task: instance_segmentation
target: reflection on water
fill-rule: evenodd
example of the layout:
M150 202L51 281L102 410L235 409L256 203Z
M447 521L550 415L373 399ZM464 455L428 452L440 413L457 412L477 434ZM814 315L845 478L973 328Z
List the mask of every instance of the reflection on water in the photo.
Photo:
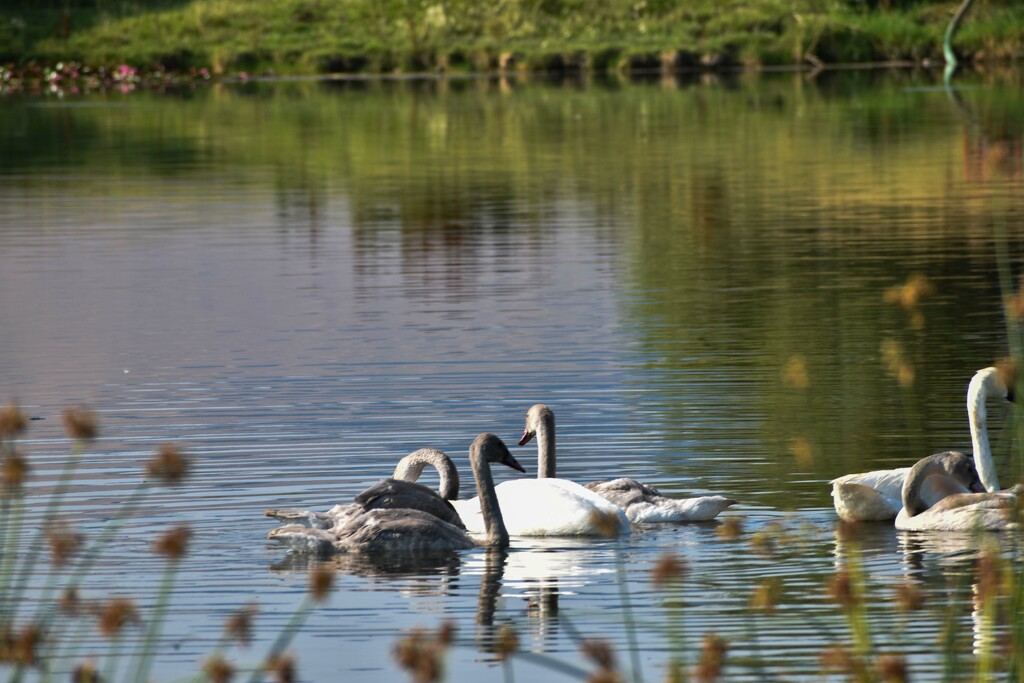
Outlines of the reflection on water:
M140 464L162 441L180 441L197 459L192 481L154 494L100 560L87 588L92 595L129 594L152 606L162 565L148 544L169 525L188 521L196 532L192 554L182 568L158 662L161 681L192 672L217 640L225 617L255 595L262 604L252 649L231 654L250 663L285 625L305 590L308 561L265 542L265 507L329 508L389 473L400 456L424 445L445 449L467 477L466 447L481 430L515 442L530 404L546 402L559 414L559 473L581 482L631 475L674 497L722 492L741 501L724 516L743 518L740 536L719 533L720 524L648 528L618 541L516 540L506 553L467 551L426 566L334 557L339 586L329 606L313 613L293 646L308 680L401 678L390 649L402 632L451 620L459 631L450 662L452 680L498 680L496 649L503 627L513 628L532 657L515 659L516 674L546 682L583 667L578 638L608 637L625 664L636 655L648 678L660 678L681 637L693 651L707 632L729 640L731 679L817 676L822 652L847 632L824 587L849 555L836 533L826 481L843 473L898 466L929 452L970 445L962 396L973 371L1008 353L1003 297L1021 274L1023 101L1019 73L986 76L946 92L931 73L855 74L637 83L491 81L243 84L173 96L99 94L79 103L4 100L0 105L0 388L38 417L23 445L33 463L33 497L51 489L68 456L58 414L68 404L89 403L100 413L101 437L82 457L64 509L84 532L95 534L141 477ZM945 537L898 534L885 525L864 525L859 538L879 647L908 652L913 676L936 676L935 644L949 603L964 634L973 627L970 588L980 548ZM1023 473L1001 414L990 422L1000 477L1014 481ZM893 606L892 587L906 580L919 585L929 605L913 629ZM687 562L679 596L652 585L650 570L668 552ZM885 291L920 273L934 286L912 310L885 300ZM779 581L775 608L752 613L752 595L769 578ZM106 647L98 635L61 659L62 672ZM1017 540L999 537L1002 555L1018 557ZM515 456L535 475L535 456L526 448Z

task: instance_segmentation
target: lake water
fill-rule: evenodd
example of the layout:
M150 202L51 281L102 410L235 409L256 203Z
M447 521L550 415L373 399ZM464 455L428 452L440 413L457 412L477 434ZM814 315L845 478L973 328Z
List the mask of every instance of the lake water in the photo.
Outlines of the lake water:
M61 427L61 409L84 403L98 412L102 436L84 453L63 513L92 537L142 480L142 463L163 442L180 443L195 459L194 473L182 486L156 490L104 553L82 588L86 597L129 596L151 612L164 564L150 549L153 538L183 521L196 533L175 585L153 675L171 681L195 672L214 647L228 614L255 598L260 606L252 647L228 651L240 669L256 662L302 601L310 562L266 541L266 506L328 508L388 474L400 455L429 444L455 455L465 478L467 444L481 431L497 432L533 476L535 448L515 446L529 405L544 401L558 414L559 475L581 482L629 474L676 496L721 492L740 501L721 517L740 520L742 532L731 538L718 523L644 528L621 540L514 540L507 555L464 552L432 566L383 566L341 558L332 599L312 613L291 646L302 681L405 680L391 649L410 628L455 624L450 681L505 681L492 641L502 625L515 629L525 652L511 664L516 680L561 681L592 668L577 647L581 636L610 639L625 672L660 681L681 637L690 664L707 632L729 640L726 674L734 680L817 677L823 650L850 634L825 587L851 549L838 534L827 482L842 473L903 465L945 447L970 450L963 396L973 371L1011 353L1003 300L1017 285L1024 249L1024 91L1019 73L964 76L954 91L943 90L938 72L745 75L707 80L495 80L245 83L178 92L5 99L0 108L0 399L15 399L36 417L22 445L32 465L32 529L71 449ZM958 628L955 651L969 653L974 637L970 590L978 540L899 533L884 524L859 529L877 648L906 654L915 680L936 679L944 666L937 640L948 613ZM1022 468L1001 407L993 407L990 425L1001 479L1018 480ZM654 587L650 569L668 552L688 562L681 590ZM86 634L52 663L63 671L103 653L106 641ZM884 294L919 273L933 285L916 307L894 305ZM914 583L930 598L924 611L907 618L894 608L893 588ZM752 614L750 596L768 578L782 581L774 614ZM1015 556L1015 538L993 535L988 540ZM117 646L128 651L144 637L136 628Z

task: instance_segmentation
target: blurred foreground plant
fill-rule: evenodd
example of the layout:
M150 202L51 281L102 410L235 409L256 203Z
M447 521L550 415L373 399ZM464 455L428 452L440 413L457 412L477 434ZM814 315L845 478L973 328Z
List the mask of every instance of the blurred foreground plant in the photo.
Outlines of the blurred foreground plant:
M135 683L148 682L179 568L186 557L194 532L186 525L173 526L156 539L152 551L166 562L154 606L144 611L126 596L113 596L105 600L82 599L80 589L97 561L154 486L177 486L187 478L192 461L177 445L163 444L144 467L146 475L92 540L61 519L59 513L83 452L100 433L95 413L85 409L69 409L63 412L63 425L74 446L40 517L32 520L42 531L22 535L22 528L30 511L26 486L32 468L16 441L28 429L29 419L19 407L10 403L0 411L0 619L0 671L10 669L9 681L20 681L32 670L39 681L52 681L58 673L53 663L68 660L68 653L93 627L109 644L100 662L86 661L72 665L71 680L76 683L125 681ZM281 683L296 681L295 660L283 653L314 605L327 599L333 584L333 571L315 568L310 574L310 590L285 629L281 632L259 664L240 667L228 659L223 651L233 642L247 647L258 608L253 602L227 618L223 636L193 680L223 683L232 680L240 669L250 672L250 681L261 681L268 674ZM121 653L118 641L125 628L142 627L145 633L137 652ZM41 587L32 585L32 578L39 575L40 557L48 547L50 560ZM28 605L35 609L31 615L19 614Z

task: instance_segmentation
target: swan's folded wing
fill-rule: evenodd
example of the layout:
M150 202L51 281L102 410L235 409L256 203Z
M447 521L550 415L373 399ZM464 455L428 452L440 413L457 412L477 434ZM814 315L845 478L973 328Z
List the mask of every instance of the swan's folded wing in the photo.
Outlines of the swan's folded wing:
M847 521L884 521L894 519L902 507L901 496L903 481L910 467L845 475L831 481L835 509L839 517Z

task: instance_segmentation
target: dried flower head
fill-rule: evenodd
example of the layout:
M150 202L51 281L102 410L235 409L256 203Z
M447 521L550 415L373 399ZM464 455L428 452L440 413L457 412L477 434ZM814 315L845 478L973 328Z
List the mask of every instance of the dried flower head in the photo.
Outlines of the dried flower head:
M43 640L43 631L37 624L28 624L20 631L13 634L7 633L4 644L5 654L4 660L16 665L25 667L35 666L38 662L37 651Z
M319 566L310 571L309 576L309 593L313 600L317 602L322 602L328 598L333 587L334 577L334 570L324 566Z
M81 408L68 408L63 411L63 423L66 431L69 437L78 441L90 441L96 438L98 431L98 422L95 413L89 409Z
M2 465L0 465L0 487L5 495L14 495L19 493L28 476L29 468L27 461L23 454L16 450L12 450L3 457Z
M897 304L908 311L912 311L918 307L922 299L934 293L935 289L933 285L925 275L918 273L914 273L909 276L906 282L901 285L895 285L887 289L882 297L886 303Z
M839 644L828 648L822 653L821 658L822 668L826 671L839 671L853 676L860 667L859 663L847 649Z
M845 609L850 609L859 604L859 597L855 589L853 581L848 570L844 567L837 572L828 586L828 593L839 605Z
M904 354L902 345L896 340L889 339L883 341L881 345L881 351L884 362L890 375L893 376L902 387L909 387L914 383L915 377L915 371L909 360L907 360Z
M782 582L780 578L776 577L771 577L760 582L753 592L750 599L750 605L752 609L767 614L773 614L782 592Z
M72 683L101 683L101 678L98 671L96 670L95 665L88 661L80 664L73 669L71 679Z
M25 413L18 408L17 405L12 402L6 405L3 409L0 409L0 439L9 439L17 437L27 429L28 423L28 419Z
M230 616L225 623L225 634L230 638L236 640L244 646L248 646L251 641L252 628L252 624L258 612L258 605L255 601L251 601L245 606Z
M443 648L447 648L451 646L454 641L455 634L457 630L455 623L449 619L440 624L435 635L435 639L438 645Z
M165 485L172 486L181 483L188 474L189 466L189 460L179 447L173 444L163 444L159 448L154 458L146 463L146 472L149 477L159 479Z
M206 661L203 665L203 672L209 678L212 683L228 683L234 675L235 671L234 667L225 659L219 655L215 655Z
M124 626L131 623L137 623L139 619L137 609L132 601L126 598L113 598L100 608L99 619L99 627L102 634L108 638L115 638Z
M616 661L614 652L611 645L608 641L599 639L586 639L581 642L580 646L582 654L596 665L599 669L607 671L616 671Z
M505 661L513 654L518 651L520 643L518 635L512 627L506 624L500 628L495 645L495 654L500 661Z
M743 534L743 518L736 516L730 516L722 519L721 523L717 529L718 536L724 540L736 540Z
M188 526L184 525L180 525L171 529L158 538L154 545L154 551L158 554L173 560L179 560L185 555L192 532Z
M408 635L397 642L394 651L395 658L399 665L410 673L416 683L432 683L441 679L442 672L441 651L437 644L435 639L428 637L424 629L414 629Z
M813 444L805 437L801 436L790 439L789 449L797 465L804 468L808 468L812 466L815 460L814 449Z
M82 612L83 608L83 604L76 588L68 588L63 591L58 602L58 607L62 613L68 616L79 616Z
M265 670L273 675L276 683L294 683L297 679L297 669L294 657L287 654L282 654L267 660L264 666Z
M886 683L906 683L908 679L908 674L906 661L900 656L892 654L885 654L878 657L876 664L880 679Z
M67 525L61 525L47 530L47 537L55 566L60 567L65 565L80 548L82 544L83 535Z
M656 587L662 587L668 584L681 582L686 572L686 563L675 555L671 553L666 553L657 561L651 572L651 578L652 584Z
M793 355L787 362L782 370L782 379L783 385L787 388L801 390L807 390L810 386L810 381L805 358L800 355Z
M710 683L717 680L721 675L724 665L728 644L726 640L714 634L706 634L702 640L701 652L695 670L695 678L703 683Z
M925 597L922 591L916 585L909 583L902 583L895 588L896 598L897 604L901 612L912 612L918 610L924 605Z
M618 535L620 520L619 515L613 512L593 510L590 514L590 520L600 535L608 538L612 538Z

